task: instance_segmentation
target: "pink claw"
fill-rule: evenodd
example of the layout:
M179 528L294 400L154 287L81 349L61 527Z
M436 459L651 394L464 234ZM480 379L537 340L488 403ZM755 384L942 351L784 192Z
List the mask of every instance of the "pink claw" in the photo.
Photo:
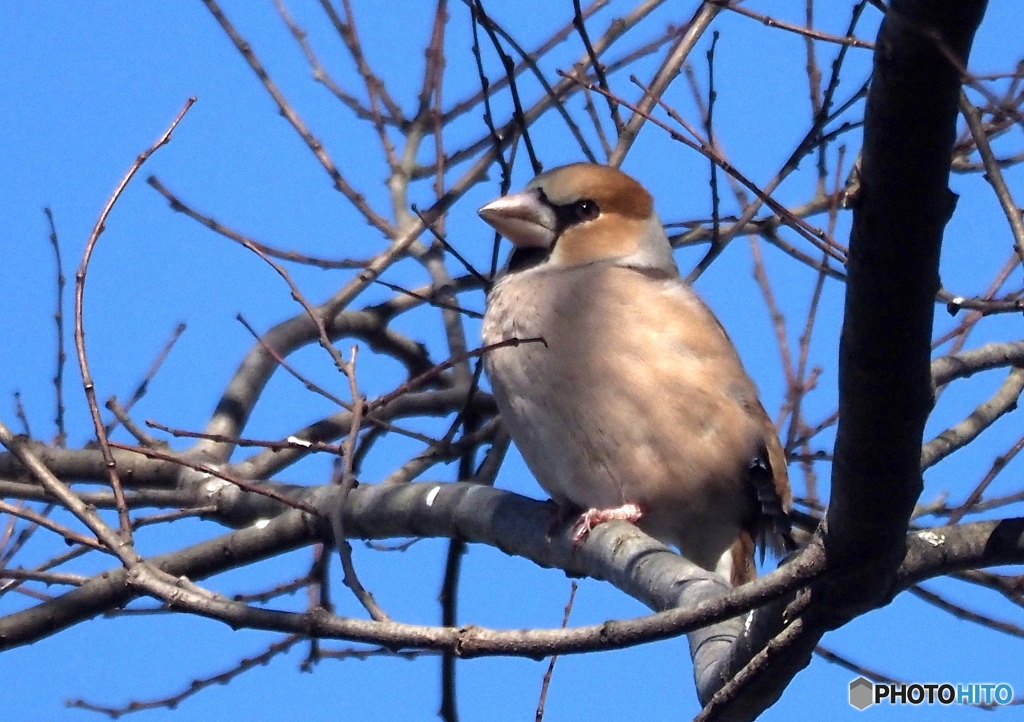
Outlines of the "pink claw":
M591 508L582 513L573 526L571 539L574 548L578 548L583 542L594 527L604 522L614 520L625 520L635 524L642 517L643 513L639 506L633 503L628 503L615 508L603 509Z

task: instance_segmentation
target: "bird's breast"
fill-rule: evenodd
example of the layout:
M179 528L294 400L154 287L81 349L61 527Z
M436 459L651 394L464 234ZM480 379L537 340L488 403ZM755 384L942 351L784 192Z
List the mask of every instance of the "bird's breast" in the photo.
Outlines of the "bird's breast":
M700 564L729 544L741 526L748 502L740 479L761 435L760 420L750 417L748 400L757 394L715 318L681 281L668 282L624 269L585 269L577 274L527 273L508 275L492 289L483 324L484 344L540 337L543 341L487 351L483 360L504 422L539 483L557 501L601 509L636 502L644 509L648 531L683 548ZM715 529L722 539L689 539L688 529Z

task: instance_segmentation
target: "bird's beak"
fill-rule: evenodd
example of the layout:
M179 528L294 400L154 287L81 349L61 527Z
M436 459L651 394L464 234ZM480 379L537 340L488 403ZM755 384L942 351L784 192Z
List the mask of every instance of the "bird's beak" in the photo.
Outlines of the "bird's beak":
M539 193L534 190L529 190L504 196L485 205L478 210L478 214L501 234L518 247L538 247L547 248L553 245L556 237L557 219L553 210L541 200Z

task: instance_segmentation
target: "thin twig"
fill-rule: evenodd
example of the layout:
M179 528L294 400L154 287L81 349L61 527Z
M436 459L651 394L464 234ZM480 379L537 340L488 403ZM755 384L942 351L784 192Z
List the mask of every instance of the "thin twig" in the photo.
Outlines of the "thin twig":
M281 0L274 0L279 13L301 49L312 69L314 80L324 85L333 95L350 109L359 118L365 120L372 120L372 113L361 104L357 99L340 88L323 67L308 41L308 35L293 19L284 4ZM394 118L387 118L386 121L393 125L399 124Z
M813 228L802 219L794 215L780 203L770 196L786 175L781 171L762 189L749 180L730 163L705 144L693 142L659 119L652 116L648 113L643 116L669 134L670 138L687 146L714 161L728 174L750 190L758 199L749 204L732 228L734 234L744 227L754 216L762 203L768 206L795 230L817 247L839 262L844 263L845 259L838 249L834 248L827 237L819 230ZM711 261L703 260L687 279L691 283ZM639 108L620 98L620 103L640 113ZM728 230L723 236L723 244L730 238ZM599 88L591 84L590 89L601 92ZM660 97L653 102L661 104ZM638 85L639 81L631 77Z
M621 165L646 121L651 119L650 114L656 103L664 94L668 87L678 74L687 57L700 38L720 11L717 6L707 3L701 3L687 25L685 32L669 50L652 80L647 85L644 95L636 105L622 103L632 110L633 114L619 135L616 146L608 160L609 165L616 167ZM599 89L600 93L605 94L603 89ZM585 85L581 79L575 79ZM615 100L622 102L620 97Z
M916 584L908 589L911 594L959 619L970 621L990 629L1020 638L1024 638L1024 628L1018 625L983 615L952 602L945 598Z
M219 234L244 246L258 249L268 256L296 263L327 269L359 269L365 267L370 261L354 259L342 259L338 260L313 257L293 251L280 250L259 242L225 226L212 217L200 213L185 203L162 184L156 176L149 176L146 182L168 201L172 210L183 214Z
M1002 416L1016 408L1020 396L1024 389L1024 367L1012 369L993 396L981 404L965 419L956 425L945 430L923 446L921 457L921 468L926 469L934 465L953 452L967 445Z
M554 668L558 659L558 655L554 655L550 658L548 666L543 679L536 712L535 717L535 722L542 722L547 694L553 674ZM578 583L572 580L569 599L564 609L562 624L563 629L567 627L570 617L578 587Z
M510 347L517 347L522 344L531 343L547 344L542 337L533 337L529 338L514 338L481 347L464 353L459 356L452 357L428 370L416 377L402 384L392 391L377 398L367 404L367 410L371 411L385 405L400 396L418 387L434 378L441 373L466 360L483 354L499 348Z
M981 501L982 496L994 479L1024 447L1024 436L1021 436L1005 454L999 455L994 459L989 470L960 506L952 510L946 523L950 525L958 523L968 511L973 510L976 504Z
M184 466L230 483L245 491L269 498L289 507L297 509L320 518L323 514L316 508L302 501L293 498L269 488L262 487L209 465L188 460L176 453L164 452L149 448L133 446L116 442L109 442L111 447L139 454L149 458L170 462Z
M618 109L618 105L612 96L603 65L600 61L588 35L582 13L580 0L573 0L574 15L573 24L583 43L592 68L598 81L598 85L606 91L605 96L617 136L622 135L624 125Z
M182 701L214 685L224 685L247 671L268 664L272 659L285 653L293 646L307 638L301 635L293 634L286 637L280 641L269 645L265 651L252 657L242 659L232 668L224 672L204 678L194 679L181 692L165 697L148 701L133 701L120 707L110 707L97 704L81 699L67 700L66 706L105 714L111 718L116 719L126 714L146 710L164 708L172 710L178 707Z
M542 171L543 166L536 154L528 132L529 124L526 119L515 77L516 67L510 56L503 49L495 31L496 24L488 15L484 9L481 0L473 0L474 13L490 39L493 47L501 62L505 72L513 105L513 119L524 142L534 173L538 174Z
M215 0L202 0L242 56L260 80L278 107L281 114L293 127L330 177L336 190L342 193L357 211L361 213L368 223L379 230L386 237L392 237L395 231L388 222L371 208L362 194L358 193L346 180L324 148L320 140L315 137L298 114L277 87L252 49L251 45L241 36L228 19Z
M28 507L11 505L4 501L0 500L0 511L10 515L30 522L35 525L49 530L61 536L67 544L80 544L96 550L104 550L104 547L93 538L90 538L52 520Z
M63 297L66 281L63 271L59 241L51 208L47 207L43 209L47 218L50 230L49 238L55 254L56 280L56 298L54 318L56 326L56 341L57 355L54 379L56 409L55 422L57 433L53 444L59 448L65 445L67 437L64 418L65 410L63 395L64 391L63 382L64 367L66 362L63 303Z
M1024 219L1009 190L982 124L980 111L968 100L965 94L961 91L959 98L960 109L969 127L986 170L985 178L991 185L1009 223L1014 240L1014 246L1019 259L1024 263Z
M289 363L261 337L242 315L235 316L275 361L309 390L320 395L344 409L354 413L355 409L350 403L331 393L302 374ZM399 427L368 413L364 413L363 418L369 423L382 429L395 432L430 444L434 440L420 433ZM286 440L287 446L275 447L271 442L266 448L291 448L297 445L308 449L321 450L316 447L317 442L306 440L296 435L292 435ZM193 437L224 442L237 443L239 437L226 437L222 435L205 433L192 433ZM333 452L333 446L323 450ZM255 442L251 445L261 445ZM164 427L153 424L158 428Z
M758 21L766 26L798 34L809 39L859 48L873 50L874 43L847 35L847 37L832 35L807 27L803 27L784 22L770 16L757 13L729 0L705 0L708 4L713 4Z
M155 151L170 141L174 129L196 101L196 97L191 97L158 140L138 156L109 198L94 226L86 245L79 268L76 273L74 322L75 326L75 345L84 388L94 427L103 455L117 503L121 533L127 541L131 539L131 524L119 476L110 449L96 398L95 390L86 355L84 324L84 295L86 275L91 257L100 236L105 228L106 221L115 204L137 171Z
M145 446L154 447L162 446L160 441L147 433L132 420L128 413L120 404L115 397L110 397L104 405L113 415L116 421L120 423L139 443ZM107 426L110 428L114 426L113 422Z
M143 378L134 391L127 402L120 408L121 416L115 415L115 421L110 422L106 427L106 432L108 436L116 429L117 421L123 421L132 408L147 392L149 384L153 379L166 359L171 350L187 327L185 323L179 323Z

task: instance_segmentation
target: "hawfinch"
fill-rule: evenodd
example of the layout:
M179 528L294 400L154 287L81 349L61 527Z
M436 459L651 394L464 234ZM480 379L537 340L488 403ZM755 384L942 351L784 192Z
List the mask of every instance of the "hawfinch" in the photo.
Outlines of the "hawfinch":
M580 513L572 537L578 545L594 525L612 519L627 519L658 540L675 545L686 558L738 585L754 577L754 546L780 553L792 545L787 511L791 502L785 456L776 432L726 332L711 311L680 278L668 240L649 194L636 180L609 166L577 163L540 174L522 192L498 198L479 209L480 216L515 245L507 268L489 292L482 328L484 345L507 343L485 352L484 363L502 420L536 478L564 513Z

